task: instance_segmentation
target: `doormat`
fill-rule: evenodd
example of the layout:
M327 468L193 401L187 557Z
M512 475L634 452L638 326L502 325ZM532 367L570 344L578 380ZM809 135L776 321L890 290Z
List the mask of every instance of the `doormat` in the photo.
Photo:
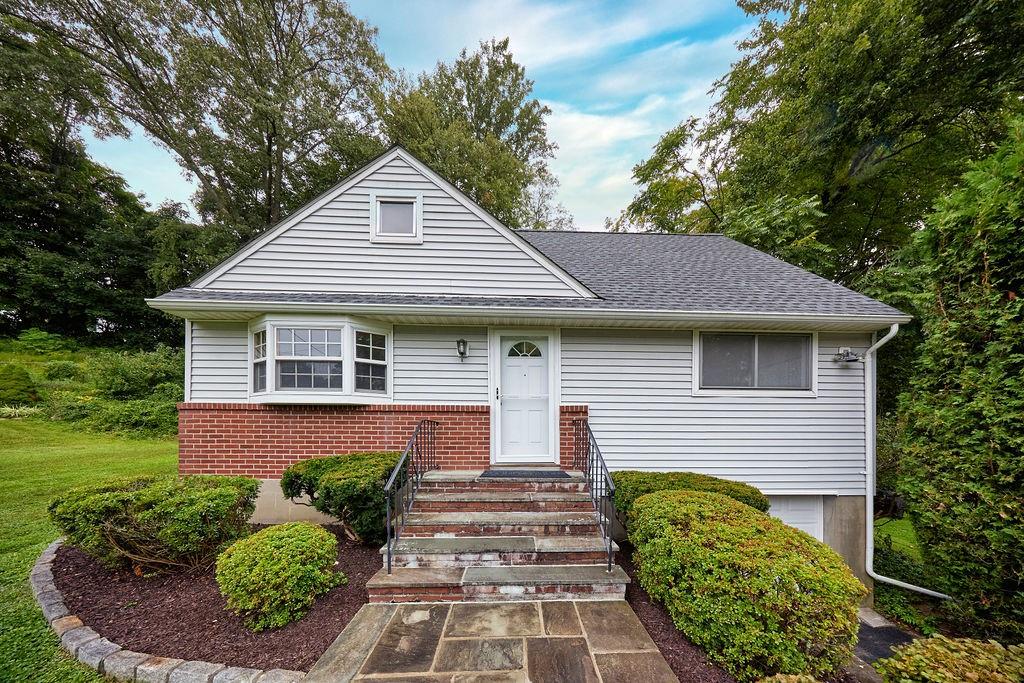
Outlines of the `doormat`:
M491 469L482 473L481 477L486 478L569 478L569 476L565 471L557 470L511 470Z

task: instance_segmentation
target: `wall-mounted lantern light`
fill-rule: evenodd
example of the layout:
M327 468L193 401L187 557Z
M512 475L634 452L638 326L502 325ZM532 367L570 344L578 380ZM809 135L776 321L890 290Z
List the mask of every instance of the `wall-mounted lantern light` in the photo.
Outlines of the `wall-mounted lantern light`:
M459 338L461 339L456 340L456 349L460 359L462 362L466 357L468 353L468 344L467 340Z
M856 362L862 360L860 356L849 347L840 347L837 354L833 355L833 362Z

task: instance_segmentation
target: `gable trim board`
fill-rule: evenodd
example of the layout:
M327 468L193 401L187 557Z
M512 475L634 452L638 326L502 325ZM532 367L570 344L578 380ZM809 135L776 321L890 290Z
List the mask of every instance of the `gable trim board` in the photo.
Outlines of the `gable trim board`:
M399 159L413 168L505 239L582 298L598 298L595 294L523 238L502 224L454 186L401 147L396 145L353 174L294 212L289 216L251 241L234 254L194 281L190 286L199 289L207 288L219 278L272 241L356 185L384 167L390 162ZM367 242L372 243L372 224L367 234Z

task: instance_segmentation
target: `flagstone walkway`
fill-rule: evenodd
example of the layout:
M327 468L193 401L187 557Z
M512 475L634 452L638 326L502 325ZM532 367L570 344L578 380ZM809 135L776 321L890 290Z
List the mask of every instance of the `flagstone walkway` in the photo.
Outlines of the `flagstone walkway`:
M636 680L646 683L676 683L677 679L631 608L621 600L543 602L370 604L363 607L310 671L305 682L373 681L439 683L528 682L535 683L617 683Z

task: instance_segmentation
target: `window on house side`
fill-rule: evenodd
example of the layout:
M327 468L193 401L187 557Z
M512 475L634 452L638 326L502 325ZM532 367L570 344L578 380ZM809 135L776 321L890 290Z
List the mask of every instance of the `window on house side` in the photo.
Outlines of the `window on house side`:
M378 215L378 235L414 237L416 233L415 201L379 200L377 205Z
M253 333L253 392L257 393L266 391L267 376L266 363L266 330L261 330Z
M811 390L812 347L810 334L751 334L729 333L701 333L700 338L701 345L700 356L701 372L700 383L701 389L760 389Z
M342 329L300 328L277 328L276 363L276 388L280 390L341 390L343 386Z
M355 387L357 391L387 392L387 358L386 335L356 330L355 335Z

